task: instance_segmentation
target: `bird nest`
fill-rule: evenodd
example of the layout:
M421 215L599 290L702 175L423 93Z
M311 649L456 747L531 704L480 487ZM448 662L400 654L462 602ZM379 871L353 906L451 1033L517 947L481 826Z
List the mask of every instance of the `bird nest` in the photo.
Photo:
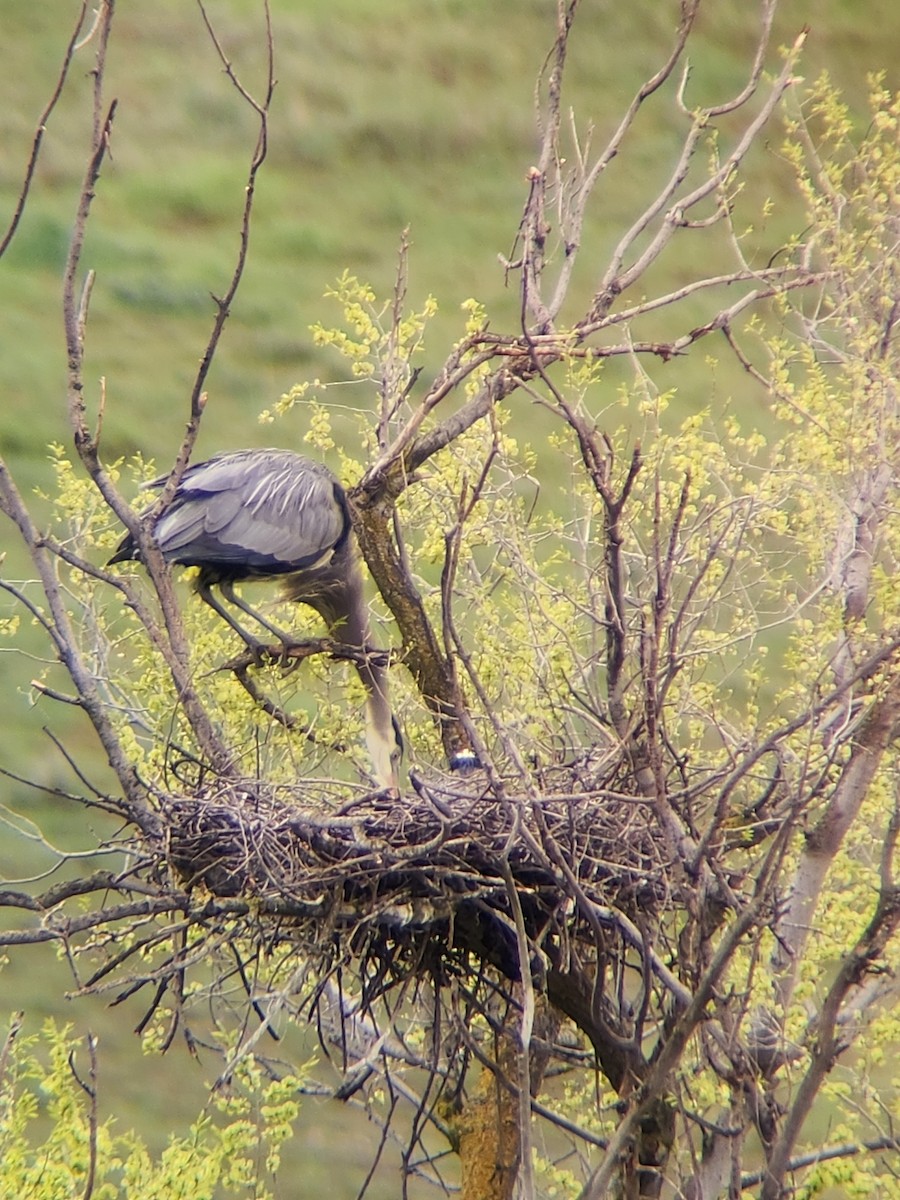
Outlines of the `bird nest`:
M399 798L376 793L350 802L332 813L313 807L298 789L278 791L259 783L224 786L170 799L166 806L169 864L189 888L203 887L214 897L247 897L290 938L301 938L309 949L366 938L393 947L428 941L450 953L461 950L493 965L509 978L518 978L517 918L532 946L569 942L581 932L595 942L598 913L640 914L642 925L669 891L669 859L647 804L625 794L590 790L581 774L558 772L554 783L567 782L572 789L534 797L500 796L475 781L417 784L414 791Z

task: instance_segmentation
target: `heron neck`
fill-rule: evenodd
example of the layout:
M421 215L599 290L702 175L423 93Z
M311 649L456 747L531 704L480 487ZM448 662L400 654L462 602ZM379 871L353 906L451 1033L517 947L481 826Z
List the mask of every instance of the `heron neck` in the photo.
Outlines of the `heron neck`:
M332 619L328 621L332 634L339 640L353 647L365 647L369 640L370 635L367 608L363 592L362 579L355 571L353 576L346 581L346 586L336 595Z
M299 575L287 581L286 597L314 608L324 618L332 638L354 648L365 651L369 649L370 631L361 575L351 547L347 547L324 572ZM382 788L398 788L398 777L396 755L397 744L388 692L388 672L382 655L376 658L367 654L356 662L356 669L366 692L366 737L375 779Z
M399 783L395 757L396 741L390 700L388 671L382 656L375 657L368 654L355 665L366 692L366 738L375 777L380 787L397 789ZM349 645L367 651L371 649L367 607L364 599L361 576L351 579L342 594L345 604L332 627L334 636Z

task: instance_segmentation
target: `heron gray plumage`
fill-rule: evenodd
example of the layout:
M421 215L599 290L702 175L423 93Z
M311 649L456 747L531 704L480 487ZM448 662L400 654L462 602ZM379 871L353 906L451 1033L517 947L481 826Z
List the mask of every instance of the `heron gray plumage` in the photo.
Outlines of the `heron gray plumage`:
M233 591L238 581L282 579L285 599L309 605L323 617L332 636L353 647L368 648L369 628L359 561L346 494L336 477L323 465L289 451L277 449L247 450L222 453L186 469L171 501L155 524L154 537L166 561L200 568L195 586L201 597L251 645L257 644L212 593L213 588L283 641L286 637ZM367 739L375 778L381 787L397 788L400 744L388 699L387 669L379 659L367 655L356 664L367 694ZM140 558L133 535L127 534L110 560L111 564ZM163 487L165 476L144 486Z

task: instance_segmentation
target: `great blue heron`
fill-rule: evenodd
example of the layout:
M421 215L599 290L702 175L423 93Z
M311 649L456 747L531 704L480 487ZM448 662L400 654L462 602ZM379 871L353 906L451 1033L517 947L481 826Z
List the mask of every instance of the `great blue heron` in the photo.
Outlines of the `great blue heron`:
M252 645L254 641L210 590L217 585L223 596L283 641L285 636L233 592L235 583L242 580L279 578L284 581L284 598L309 605L323 617L331 633L342 642L365 651L370 638L357 547L352 533L347 497L337 478L323 465L286 450L250 449L219 454L186 469L170 503L155 524L154 537L166 561L200 568L196 586L201 597ZM356 665L367 694L367 740L375 778L381 787L397 788L401 745L388 700L387 671L381 660L366 655ZM139 558L139 549L129 533L108 562L112 564ZM161 477L145 486L161 488L167 477Z

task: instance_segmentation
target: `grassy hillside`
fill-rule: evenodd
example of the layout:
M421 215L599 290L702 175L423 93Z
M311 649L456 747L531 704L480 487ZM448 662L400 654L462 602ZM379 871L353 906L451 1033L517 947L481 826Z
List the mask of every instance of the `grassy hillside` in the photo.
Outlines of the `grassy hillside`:
M433 293L440 303L422 364L427 378L460 332L459 303L474 295L485 304L495 326L515 323L518 301L497 259L512 248L536 143L532 106L534 81L552 37L555 3L542 0L273 0L278 80L268 160L261 175L247 273L207 386L210 397L198 452L301 438L301 418L272 430L257 423L257 414L301 378L343 378L341 361L313 344L309 324L335 315L322 293L346 267L386 294L392 284L402 229L411 228L410 293L414 304ZM220 68L195 6L183 0L119 1L108 88L119 100L112 156L101 177L84 263L97 271L88 335L86 379L95 405L105 379L104 445L108 459L138 451L166 462L181 438L193 376L213 318L209 292L221 293L233 267L246 171L255 136L253 121ZM61 105L51 119L31 198L16 241L0 267L0 444L24 489L50 486L47 443L67 440L60 279L89 130L90 49L79 56ZM570 65L568 100L599 145L668 42L678 5L642 0L626 5L584 0ZM0 212L12 211L39 112L51 90L77 5L74 0L3 0L0 49ZM900 83L900 13L894 0L790 0L778 19L783 41L810 23L807 75L827 67L861 113L867 72L884 68L893 87ZM108 1031L107 1085L126 1123L141 1121L160 1145L178 1108L189 1113L202 1093L204 1072L185 1058L136 1066L125 1048L141 1005L128 1006L117 1028L97 1003L87 1010L78 1002L70 1016ZM668 106L651 104L598 200L588 232L598 258L583 264L574 299L589 293L601 256L669 169L679 127ZM755 40L754 6L740 0L708 0L692 55L694 97L703 103L735 89ZM33 775L69 787L68 769L40 731L49 714L30 705L27 685L35 666L0 648L4 703L0 766L21 770L23 745ZM264 77L260 0L208 0L211 18L242 79L252 91ZM773 132L753 160L753 175L742 201L751 212L773 196L776 210L761 242L774 251L790 225L791 204ZM55 1012L66 972L32 953L18 956L5 976L8 1005ZM50 821L59 844L79 848L72 808L5 781L2 802ZM657 376L662 388L677 381L684 405L702 402L709 388L705 351ZM0 843L0 877L17 878L42 867L44 858L21 836ZM78 755L84 732L74 720L63 726L68 748ZM724 366L716 387L746 387ZM673 259L663 267L676 280L686 265ZM745 406L762 410L761 397L748 393ZM14 554L6 528L0 546Z
M458 303L474 293L500 321L516 310L496 255L510 249L525 193L524 177L536 145L531 100L535 76L548 44L553 3L497 0L487 20L481 0L320 4L290 0L274 6L278 81L268 161L261 176L250 265L210 386L211 398L201 450L254 440L256 410L303 376L331 377L340 364L311 345L309 322L329 314L321 293L346 266L384 291L391 283L401 230L411 226L411 294L438 296L443 314L430 345L433 366L458 327ZM101 179L85 262L97 270L88 349L88 378L107 380L107 454L137 449L164 456L179 438L185 399L211 317L209 292L223 289L233 260L246 164L254 136L252 116L225 80L194 7L179 0L160 0L152 6L121 4L111 59L110 91L119 99L112 158ZM37 475L45 441L58 437L63 358L59 326L59 279L88 129L87 51L73 69L69 90L50 124L32 201L0 278L0 299L5 317L0 381L6 401L0 421L2 444ZM624 101L652 66L671 31L670 6L646 2L642 7L585 3L570 69L569 100L599 142L616 121ZM0 197L11 205L37 115L52 83L75 2L37 5L7 0L0 105L4 150ZM811 6L785 5L784 35L812 19L808 72L827 66L857 99L867 70L896 63L900 20L889 0L872 0L861 28L857 5L831 0ZM596 208L594 227L601 250L665 171L678 126L667 106L648 106L626 169L614 175ZM755 28L750 5L718 0L708 6L692 60L697 100L726 93L740 76ZM261 20L257 0L223 0L210 8L229 54L251 88L262 80ZM777 154L757 161L759 193L769 193L778 180Z

